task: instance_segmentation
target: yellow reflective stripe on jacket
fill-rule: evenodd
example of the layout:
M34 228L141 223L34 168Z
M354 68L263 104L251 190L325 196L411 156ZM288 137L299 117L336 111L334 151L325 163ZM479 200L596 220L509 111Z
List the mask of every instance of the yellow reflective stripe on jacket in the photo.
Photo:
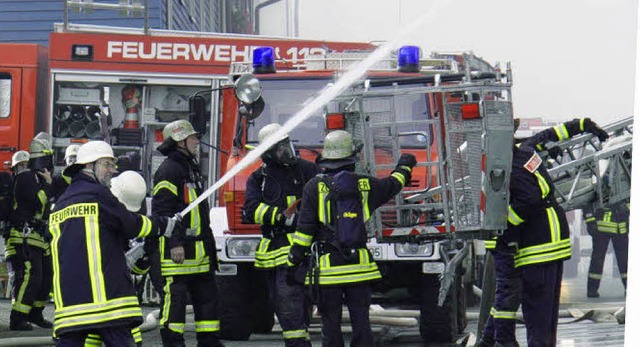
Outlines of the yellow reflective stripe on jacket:
M254 222L257 224L264 224L263 219L264 221L264 216L270 206L264 203L260 203L254 212Z
M176 186L172 183L166 180L159 182L154 186L153 193L154 197L161 189L166 189L170 191L173 195L178 196L178 190Z
M508 222L515 226L517 226L523 223L524 223L524 219L521 218L515 211L510 204L508 207Z
M204 320L202 321L195 321L196 329L196 333L203 332L216 332L220 330L220 321L218 320Z
M96 334L88 334L85 340L84 347L102 347L102 341L100 335Z
M540 174L540 172L536 170L534 173L538 181L538 184L540 188L542 196L543 199L547 197L547 196L550 192L550 188L547 182L544 177Z
M514 259L516 267L538 263L547 262L564 258L571 256L570 239L564 239L557 242L551 242L544 244L523 248L518 250Z
M209 260L208 256L202 258L196 259L186 259L180 264L175 263L170 259L161 259L161 271L163 276L181 275L208 272L210 268Z
M87 325L130 317L142 317L142 311L139 305L137 297L133 296L129 296L121 298L95 303L75 305L67 307L62 307L56 306L55 315L55 322L56 330L66 327L81 325ZM107 311L104 310L107 306Z
M147 236L151 233L152 228L152 224L150 219L146 216L142 215L140 215L142 218L142 225L139 233L137 237L142 238L146 237Z
M6 240L6 244L7 248L11 246L22 244L26 241L27 244L35 247L45 249L49 247L49 244L45 241L43 237L35 231L31 231L26 237L23 237L22 232L14 228L12 228L10 232L10 237ZM5 254L6 257L9 254Z
M356 283L380 279L381 275L377 265L370 257L367 249L361 247L358 251L359 260L358 264L335 265L331 265L331 253L322 255L319 261L319 285L326 285Z
M490 240L484 240L484 244L486 249L495 249L496 245L496 242L497 238L494 238Z
M37 192L37 196L40 202L41 206L40 211L37 212L34 217L37 219L41 219L43 217L46 210L47 202L48 202L48 198L44 190L40 190Z
M139 327L136 327L131 329L131 332L133 336L134 340L137 344L141 344L143 339L142 338L142 332L141 332Z
M293 234L292 243L298 245L305 247L310 247L312 243L313 237L314 236L310 235L304 233L300 231L297 231Z
M569 134L568 130L564 124L559 124L561 125L554 126L553 130L554 129L559 141L561 140L565 140L569 138Z
M327 196L329 192L329 189L325 183L321 181L318 181L318 218L321 223L327 225L330 223L330 205L327 200Z
M71 183L71 177L67 176L63 174L61 176L66 183L69 184Z
M404 174L396 171L391 174L391 176L395 178L404 186L406 182L406 179Z
M490 312L491 316L497 319L516 319L516 312L514 311L499 311L492 307Z
M181 333L181 334L184 333L185 327L185 323L181 323L171 322L173 323L168 323L167 328L172 331L174 332Z
M551 237L551 242L556 242L560 241L561 237L561 231L560 222L557 213L553 207L546 208L548 221Z
M63 307L63 303L61 295L61 291L60 270L58 261L54 260L52 261L53 277L53 284L52 288L55 307ZM58 245L61 234L60 225L58 224L49 224L49 231L52 237L51 244L52 252L55 254L59 254Z
M368 198L369 192L371 188L370 186L370 182L368 178L362 178L358 180L358 187L361 193L362 198L363 218L365 223L369 219L371 214L368 203ZM410 167L408 171L411 171ZM403 177L404 179L404 174Z
M270 251L268 250L271 240L267 238L263 238L260 243L256 251L255 258L254 266L257 268L273 268L287 263L287 260L293 238L293 234L287 234L287 236L290 244Z
M579 128L581 132L584 132L585 128L584 127L585 118L581 118L579 122Z

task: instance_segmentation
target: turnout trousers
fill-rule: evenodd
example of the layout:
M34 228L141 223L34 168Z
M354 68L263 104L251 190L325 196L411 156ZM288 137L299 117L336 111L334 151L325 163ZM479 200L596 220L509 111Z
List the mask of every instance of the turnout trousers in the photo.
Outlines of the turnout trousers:
M514 255L509 253L494 250L492 252L494 259L494 263L496 274L496 281L495 300L488 319L483 331L482 341L491 346L496 343L501 346L520 346L517 342L515 334L516 326L516 314L521 302L522 290L522 281L520 269L516 269L514 265Z
M286 279L287 275L286 268L281 266L276 268L268 273L269 278L268 282L269 294L271 301L274 305L275 312L278 318L279 323L283 331L283 336L286 347L301 347L310 346L310 338L308 332L308 326L310 319L309 314L310 304L306 294L304 285L288 285Z
M360 283L330 286L321 286L319 307L322 318L322 346L327 347L344 346L344 342L341 329L342 307L344 302L348 309L350 317L353 334L350 346L369 347L374 345L372 332L369 319L369 309L371 302L371 289L369 281Z
M187 302L189 293L193 307L196 330L197 346L201 347L220 346L219 338L220 324L219 316L218 295L214 269L205 273L171 276L165 277L164 297L162 306L161 331L163 346L185 346L184 335Z
M14 302L12 306L12 315L22 318L26 320L30 314L41 315L47 301L52 288L52 279L53 273L51 260L51 256L46 253L44 249L24 244L15 245L16 253L9 260L15 275L13 291L13 295Z
M603 267L609 242L611 239L615 253L622 282L626 289L627 277L628 253L628 233L618 234L602 232L594 232L592 237L593 245L593 249L589 268L587 288L588 293L596 294L598 291L603 271Z
M93 346L86 340L90 334L97 338L100 343L99 346L103 344L108 347L132 347L136 346L132 332L130 327L126 326L117 326L115 327L107 327L99 329L95 329L84 331L71 332L60 336L56 344L57 347L86 347L85 342L89 343L88 346Z
M527 342L529 346L556 346L558 317L561 284L563 269L563 261L553 261L551 262L521 266L522 272L523 293L522 300L522 309L527 331Z

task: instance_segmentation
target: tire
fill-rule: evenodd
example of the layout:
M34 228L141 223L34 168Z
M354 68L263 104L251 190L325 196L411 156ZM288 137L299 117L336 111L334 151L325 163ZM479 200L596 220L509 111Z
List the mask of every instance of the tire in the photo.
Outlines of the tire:
M439 274L424 274L421 279L420 318L420 332L422 339L426 342L434 342L447 343L454 342L458 332L458 313L457 309L458 303L458 289L455 283L450 289L446 299L442 307L438 306L438 295L440 287Z
M219 297L224 299L219 300L221 316L221 329L220 334L222 339L227 340L244 341L248 340L251 334L251 324L248 324L251 318L250 309L250 293L251 285L249 280L250 276L249 269L239 266L237 275L233 276L217 276L217 284Z

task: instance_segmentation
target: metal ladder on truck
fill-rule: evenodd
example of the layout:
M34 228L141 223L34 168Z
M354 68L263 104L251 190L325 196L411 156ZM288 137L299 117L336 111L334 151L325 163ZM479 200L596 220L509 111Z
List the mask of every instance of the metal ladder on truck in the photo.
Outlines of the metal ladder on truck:
M603 127L611 137L603 143L599 143L592 134L584 134L556 144L562 151L562 156L548 162L548 171L552 178L556 187L556 199L566 211L610 206L630 198L631 176L631 164L633 125L633 118L629 117L612 123Z

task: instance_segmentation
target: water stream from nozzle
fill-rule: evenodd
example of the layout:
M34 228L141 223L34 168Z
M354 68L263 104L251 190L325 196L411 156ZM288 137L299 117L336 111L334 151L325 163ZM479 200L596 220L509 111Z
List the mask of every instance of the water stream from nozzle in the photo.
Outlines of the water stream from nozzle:
M447 5L452 0L437 1L431 9L411 23L400 30L392 40L382 45L366 58L349 69L334 83L326 86L318 96L307 104L284 124L280 130L273 134L257 147L252 150L223 176L180 213L182 218L205 199L227 182L234 176L252 163L280 139L343 92L353 84L364 77L367 71L373 67L376 63L386 58L394 48L398 46L403 39L413 32L419 29L423 24L433 20L439 11Z

